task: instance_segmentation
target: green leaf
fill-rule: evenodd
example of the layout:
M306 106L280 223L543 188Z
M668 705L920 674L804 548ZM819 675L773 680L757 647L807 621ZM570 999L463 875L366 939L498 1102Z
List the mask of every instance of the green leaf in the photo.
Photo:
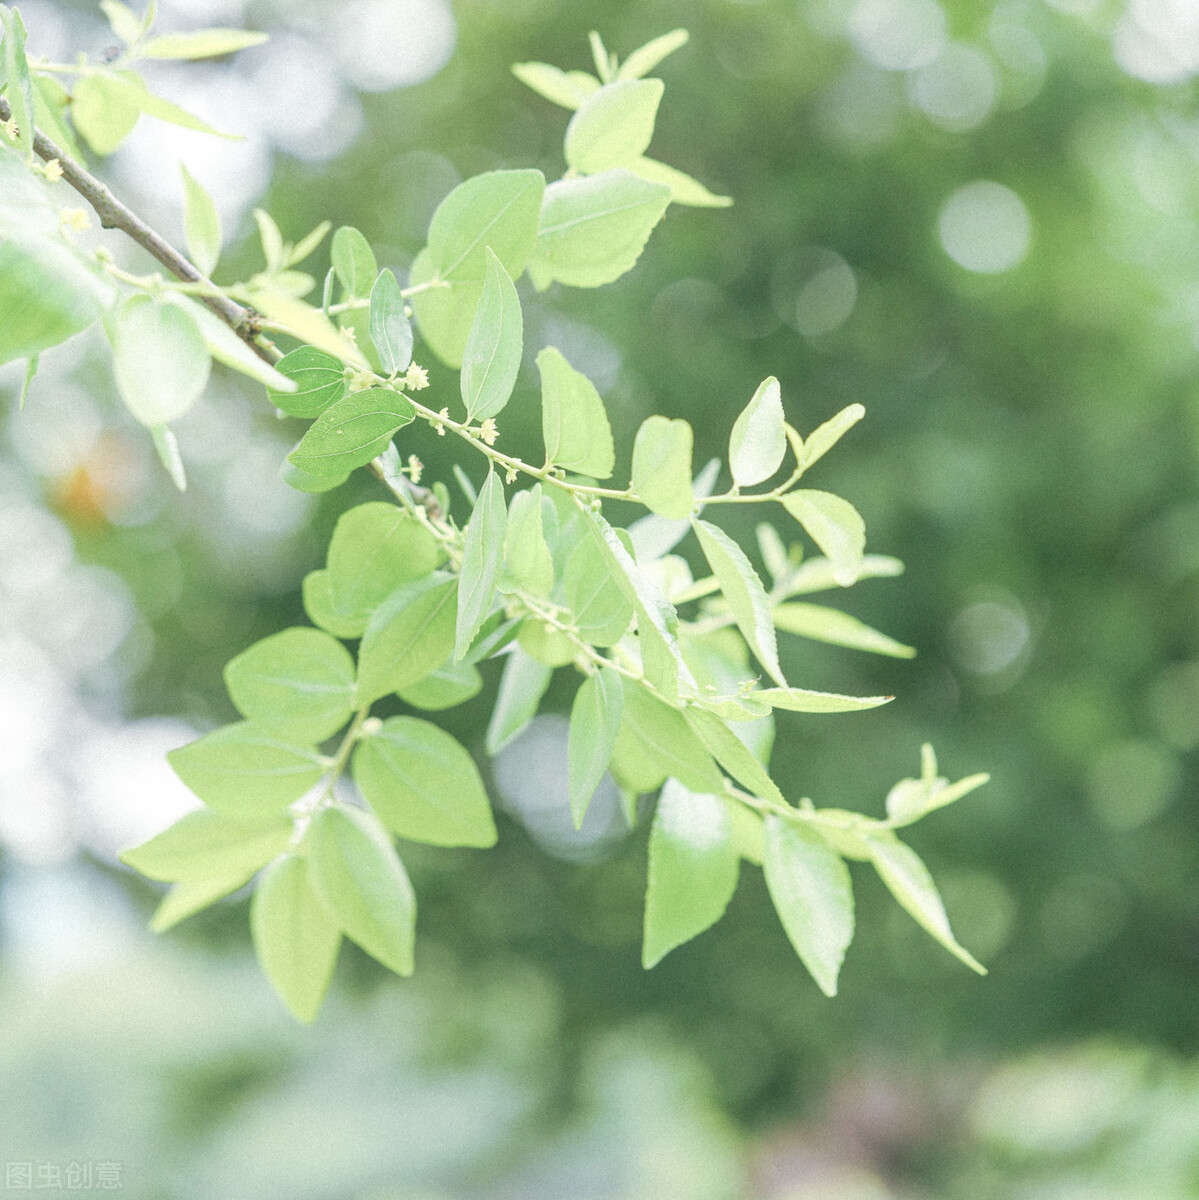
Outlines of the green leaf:
M151 437L159 459L179 492L187 491L186 473L175 435L166 425L151 427Z
M569 123L565 139L565 158L570 169L585 175L594 175L609 169L627 166L643 154L650 142L664 86L660 80L640 80L624 79L606 85L586 99Z
M4 315L0 325L0 363L31 357L63 341L92 323L109 300L110 292L62 241L34 235L18 238L6 237L6 231L0 226L0 310ZM7 186L8 180L0 178L0 186Z
M713 193L690 175L657 160L642 156L626 164L627 168L642 179L668 187L671 192L671 202L693 207L722 208L731 206L733 202L731 197Z
M342 287L344 296L348 298L368 298L379 274L375 257L368 241L360 231L350 226L342 226L336 230L331 243L331 256L332 266Z
M294 828L289 819L264 827L244 826L210 809L199 809L187 814L169 828L145 842L120 854L121 861L151 879L174 882L189 880L221 879L227 876L245 873L247 878L287 849Z
M839 970L854 931L854 908L850 876L844 861L818 835L803 826L773 814L766 815L764 830L764 872L769 893L787 934L798 955L823 992L830 997L836 995Z
M379 730L361 740L353 755L353 776L358 788L386 826L399 837L435 845L486 848L495 844L497 835L491 810L479 773L467 751L452 736L430 722L412 717L396 717L385 720Z
M604 84L610 82L615 72L615 58L605 48L599 33L593 30L589 34L589 41L599 77Z
M341 643L324 631L296 626L262 639L227 663L224 675L229 694L239 712L251 721L290 740L316 743L326 740L344 726L352 714L355 691L355 662Z
M568 781L571 810L576 829L581 827L589 804L610 762L621 722L623 707L623 690L620 677L612 668L602 667L585 679L576 692L571 711L568 746Z
M22 411L27 401L30 388L34 378L36 377L39 365L39 355L35 354L28 359L20 391L18 403L18 411Z
M552 676L553 670L517 647L508 656L501 679L495 705L489 723L485 740L486 749L491 756L497 754L522 731L535 714Z
M862 568L865 539L865 527L862 518L850 503L828 492L809 490L798 490L781 497L781 503L800 523L812 539L829 558L834 579L842 587L851 586L859 578Z
M725 803L730 815L732 826L732 844L738 856L758 866L762 865L764 857L764 820L760 814L744 804L726 796Z
M804 455L802 462L805 471L832 448L843 435L865 416L865 408L860 404L853 404L840 411L835 416L818 427L803 443Z
M663 184L650 183L622 167L595 175L556 182L546 188L536 246L529 266L543 282L556 280L575 287L597 287L614 281L634 266L650 234L670 203L671 189Z
M182 921L241 888L252 878L256 871L241 870L228 872L218 877L180 881L171 887L155 911L149 925L154 933L164 933Z
M629 55L619 69L617 74L620 79L640 79L651 71L665 58L688 42L689 34L687 30L679 28L653 39Z
M554 584L554 570L553 561L543 532L542 515L542 496L540 484L535 484L532 488L515 494L508 512L503 554L505 564L520 587L541 596L548 595Z
M514 63L511 70L518 79L540 95L554 103L568 109L577 109L588 96L568 74L555 66L538 62Z
M768 377L758 388L734 424L730 438L729 461L734 481L738 487L752 486L768 479L779 469L786 452L785 422L779 383L775 377Z
M334 326L322 310L311 306L293 296L267 286L253 288L248 296L252 305L270 319L286 327L290 334L359 369L365 369L370 365L362 352Z
M789 687L758 690L747 693L744 698L779 709L790 711L810 713L835 713L857 711L877 707L892 700L893 696L859 697Z
M662 788L650 833L642 960L644 968L651 968L673 949L695 937L721 918L735 890L739 871L739 857L733 843L730 811L721 797L691 791L672 778Z
M538 355L536 360L541 378L542 424L547 466L558 465L569 471L599 479L611 477L615 460L612 433L602 400L590 380L572 367L563 354L554 347L545 347Z
M975 774L950 785L948 779L937 775L935 755L931 746L926 743L922 748L922 774L920 779L903 779L891 788L886 798L886 809L889 823L895 826L904 826L913 823L929 813L956 801L989 781L989 774Z
M807 603L785 603L774 607L773 618L778 629L814 640L901 658L915 657L915 650L895 640L841 611Z
M176 774L199 798L223 815L245 824L267 825L279 819L288 806L321 780L326 764L314 746L294 743L252 723L244 722L220 728L168 754L168 759Z
M455 615L457 606L458 579L441 572L435 572L398 587L375 611L366 628L359 651L359 673L357 707L365 706L382 696L409 686L441 666L454 648Z
M267 271L272 274L278 274L285 269L285 243L281 232L273 217L266 211L260 208L254 208L253 213L258 229L260 242Z
M313 888L342 931L381 963L401 975L412 974L415 932L416 902L410 882L388 836L373 816L357 809L330 807L317 812L305 841Z
M692 730L681 712L658 698L642 685L626 680L624 687L622 727L639 746L645 757L656 765L664 777L673 777L693 791L718 794L725 790L725 782L722 774L703 744Z
M186 242L191 259L203 275L210 276L218 261L222 240L221 225L218 210L210 195L181 162L180 167L184 188L184 226Z
M690 706L685 710L685 720L706 748L726 771L757 797L783 804L787 801L762 763L720 717L701 708Z
M345 483L349 476L315 476L297 467L292 463L286 460L281 464L280 477L289 487L306 494L321 494L336 489ZM298 448L299 442L292 449Z
M369 333L380 360L384 374L391 375L407 370L412 358L413 332L405 310L405 303L398 283L390 270L383 270L371 290L369 316Z
M328 550L329 598L336 613L352 622L360 636L377 607L401 585L430 574L441 561L441 552L433 535L419 520L397 505L383 502L370 502L348 510L339 518Z
M344 365L340 360L325 352L312 346L302 346L285 355L279 362L276 369L295 385L295 390L290 392L274 389L267 389L271 402L282 411L296 417L311 419L317 417L344 395L346 386Z
M76 161L82 161L83 155L72 128L65 119L65 113L71 102L71 96L58 81L50 76L36 74L31 77L36 127Z
M954 939L941 897L926 866L916 853L889 831L879 830L862 835L870 851L871 860L880 877L898 902L933 938L978 974L986 976L987 970Z
M545 186L543 175L537 170L492 171L470 178L454 189L440 204L431 221L427 246L413 263L410 282L415 286L437 279L450 286L430 289L413 295L413 306L420 322L422 335L439 357L452 366L460 366L486 273L486 251L489 247L511 279L519 278L533 250Z
M690 532L691 527L689 517L678 520L671 520L649 512L628 526L628 533L633 544L633 553L638 563L649 563L666 555ZM721 464L719 459L713 458L698 472L692 483L692 496L698 507L702 510L702 501L710 496L719 474Z
M341 932L314 890L307 860L297 855L288 855L270 867L258 884L251 904L250 921L255 952L264 974L292 1014L303 1023L311 1023L319 1012L332 977L341 940Z
M834 566L828 558L818 557L803 562L791 572L786 581L785 595L807 594L832 589L839 586L834 576ZM858 580L885 577L895 577L903 573L904 565L900 560L889 556L867 555L863 558Z
M396 430L414 420L414 410L406 398L387 388L371 388L347 396L331 405L317 419L288 459L303 470L315 476L340 476L369 462L384 450Z
M94 153L101 156L107 156L117 149L135 126L140 116L140 109L130 96L127 88L122 87L113 75L101 74L83 76L75 85L71 105L71 118L76 129Z
M634 609L601 546L594 538L586 537L579 542L568 560L564 576L565 601L572 615L574 624L582 636L593 645L602 646L616 645L627 632L634 615Z
M639 498L654 514L673 519L683 519L690 515L693 503L691 483L691 467L693 436L691 427L686 421L651 415L642 424L635 438L632 462L632 484Z
M267 34L259 32L226 28L210 28L192 32L154 37L138 47L138 56L147 58L197 60L225 56L263 43L269 39Z
M514 285L497 256L487 246L485 280L464 350L460 382L461 395L470 421L481 421L498 414L506 405L512 393L520 366L523 344L523 323L520 304Z
M329 573L327 568L310 572L302 580L302 599L305 611L311 621L316 625L340 638L353 638L362 636L370 617L363 614L342 615L333 604Z
M101 0L100 6L105 15L114 34L128 46L135 44L143 34L143 22L130 8L116 0Z
M756 657L771 677L782 687L786 686L779 663L770 601L761 582L745 554L733 539L716 526L695 517L692 523L704 554L718 582L738 627Z
M458 598L456 639L454 649L454 662L461 660L490 610L503 560L507 513L501 478L490 468L465 534Z
M397 691L401 700L414 707L429 711L439 711L460 705L471 699L481 691L483 683L482 676L473 664L465 660L457 664L446 663L423 678Z
M332 227L332 222L325 220L319 223L306 235L295 244L285 256L285 265L291 267L304 261L314 252Z
M155 300L143 293L128 298L116 313L111 328L115 380L126 406L137 420L150 427L162 425L183 415L203 392L211 370L211 359L200 330L188 312L176 305Z
M187 295L169 291L164 298L187 312L198 327L205 344L213 358L281 394L289 395L296 390L296 384L278 372L275 367L262 359L227 325L210 310Z
M25 51L26 30L19 11L0 5L0 25L3 29L3 63L6 82L6 98L18 130L18 142L24 149L27 161L32 162L34 153L35 121L34 92Z

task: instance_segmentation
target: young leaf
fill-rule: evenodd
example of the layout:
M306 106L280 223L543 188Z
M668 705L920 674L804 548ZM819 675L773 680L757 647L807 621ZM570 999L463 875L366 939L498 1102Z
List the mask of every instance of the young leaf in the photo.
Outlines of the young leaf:
M297 448L288 455L288 460L308 473L318 476L342 476L355 468L366 464L383 451L396 430L414 420L414 411L405 397L387 388L372 388L346 396L333 404L321 414L307 432Z
M318 743L330 737L345 725L352 713L355 690L355 665L346 648L328 633L305 627L295 627L273 634L249 647L226 665L224 676L231 699L241 714L261 727L293 741Z
M520 366L523 344L523 323L520 304L514 285L497 256L487 246L485 280L464 350L460 382L461 395L470 421L480 421L498 414L506 405L512 393Z
M689 35L687 30L680 28L659 36L631 53L620 67L617 73L618 79L636 79L644 77L669 55L687 43Z
M140 109L130 96L129 92L112 74L98 73L85 76L76 83L72 96L71 116L74 126L95 154L106 157L117 149L135 126L140 115Z
M101 0L100 6L105 15L114 34L127 46L135 44L143 34L143 22L128 6L116 0Z
M571 709L568 748L568 779L571 810L576 829L581 827L589 804L610 762L620 726L623 707L623 691L620 676L610 668L602 667L586 678L577 690Z
M241 823L259 826L277 821L291 803L320 781L326 764L313 745L293 743L248 721L222 727L168 754L168 761L181 780L202 800L219 813Z
M31 79L36 127L45 134L71 157L80 162L84 157L71 126L66 122L64 114L71 101L70 94L55 78L45 75L33 75Z
M289 854L273 865L258 883L251 905L250 922L255 953L265 975L292 1014L303 1023L311 1023L319 1012L332 977L341 940L340 930L314 891L306 858Z
M627 530L633 545L633 552L637 562L645 564L664 557L690 532L691 527L689 518L673 520L650 513L632 523ZM702 509L702 501L710 496L719 474L721 464L719 459L713 458L701 469L692 482L693 501Z
M334 807L322 809L315 817L305 840L313 888L342 931L381 963L401 975L412 974L415 931L416 903L411 884L390 840L373 816L357 809Z
M522 731L535 714L552 676L552 669L532 657L519 648L515 648L509 655L502 674L497 697L485 738L486 749L491 756L497 754Z
M856 711L877 707L892 700L894 696L860 697L815 691L791 687L751 691L745 698L782 710L810 713L834 713Z
M714 714L701 708L689 705L684 714L688 724L721 767L759 798L768 799L780 804L786 803L785 798L763 765L724 721Z
M252 874L287 849L293 830L293 823L286 819L265 827L244 826L206 807L188 813L169 828L145 842L120 854L121 861L151 879L174 882L186 880L220 879L227 875Z
M228 871L220 876L206 879L184 880L172 886L156 909L148 927L155 933L164 933L180 922L243 887L256 874L254 870Z
M802 464L805 470L826 454L846 432L865 416L865 408L860 404L852 404L821 425L803 442L804 454Z
M947 779L937 774L936 761L930 744L922 746L922 776L918 779L903 779L891 788L886 798L886 808L889 824L900 827L913 823L929 813L954 802L989 781L989 774L975 774L950 785Z
M340 638L361 638L371 615L364 613L341 614L333 604L329 573L327 569L310 571L302 580L302 600L306 614L314 624Z
M718 582L738 627L758 660L777 684L786 687L779 663L770 603L762 584L748 559L736 542L715 525L695 518L692 523L705 556Z
M267 271L272 274L276 274L284 270L284 240L278 225L270 214L261 208L255 208L253 213L259 232L259 238Z
M546 596L554 585L554 569L553 562L543 531L541 485L536 483L531 489L514 494L508 513L503 555L504 562L519 586L537 595Z
M480 775L467 751L452 736L430 722L410 717L396 717L385 720L379 730L361 740L353 755L353 777L363 795L386 826L401 838L442 846L491 847L498 836Z
M862 518L850 503L828 492L801 489L782 496L781 502L830 560L834 580L842 587L851 586L859 577L862 567L865 538L865 527Z
M594 175L556 182L546 188L536 246L530 266L543 283L555 280L574 287L597 287L614 281L634 266L650 234L670 203L672 189L664 184L651 183L622 167Z
M33 354L28 359L20 391L18 403L18 411L22 411L25 406L33 379L36 377L39 365L39 355Z
M650 834L642 961L645 968L651 968L671 950L712 926L723 914L735 890L739 871L739 857L733 844L731 815L724 801L718 796L692 792L672 778L662 788Z
M243 140L241 135L225 133L167 100L149 92L142 77L130 70L115 73L85 77L84 82L100 80L106 84L103 102L109 104L116 103L121 110L131 108L136 111L179 126L230 140ZM73 118L78 115L73 106Z
M180 167L184 188L184 227L186 243L192 260L203 275L210 276L218 261L222 240L221 224L218 210L210 195L181 162Z
M673 777L692 790L720 794L726 789L723 776L705 747L688 725L682 713L656 697L640 684L625 682L622 726L639 745L644 755L658 766L665 776Z
M538 355L536 361L541 378L542 424L547 466L556 465L577 473L599 479L611 477L615 461L612 433L602 400L590 379L574 369L557 348L546 347Z
M151 427L151 437L160 461L178 490L182 492L187 490L186 473L175 435L165 424Z
M987 974L987 970L954 939L941 897L926 866L916 853L889 831L881 830L864 835L873 863L880 877L902 907L936 940L970 968L981 975Z
M577 109L588 96L568 74L554 66L539 62L513 63L512 72L519 80L546 99L567 109Z
M304 261L314 252L332 227L332 223L327 220L323 220L306 235L297 242L285 256L285 266L291 267ZM324 303L321 307L328 307Z
M785 596L807 594L837 588L838 584L834 576L834 566L828 558L820 557L805 561L795 568L786 579ZM863 559L858 579L895 577L903 573L904 565L900 560L889 556L875 555L865 555Z
M850 876L844 861L818 835L798 823L770 814L765 817L763 863L767 888L789 939L822 991L829 997L836 995L839 970L854 930L854 908Z
M586 99L569 123L565 139L565 155L568 166L579 174L592 175L613 168L626 166L641 156L647 148L652 137L658 107L665 87L660 80L637 80L625 79L608 84Z
M466 531L458 595L457 630L454 651L454 662L461 660L490 609L502 565L507 518L503 487L500 476L490 469Z
M359 651L357 708L366 705L386 694L408 686L440 667L453 650L458 579L438 571L400 586L376 609L366 628Z
M336 230L331 243L331 255L332 267L347 298L365 298L369 296L379 273L374 254L365 236L353 226L342 226Z
M384 374L391 375L405 371L411 362L413 342L412 329L405 311L405 303L394 274L389 270L383 270L370 292L369 325L370 338L378 354Z
M209 28L186 33L159 36L142 43L138 48L138 57L158 59L198 60L225 56L264 43L268 38L268 34L252 31L221 28Z
M204 390L210 373L211 358L198 327L189 314L177 305L157 301L144 294L137 294L126 300L113 319L111 330L115 379L123 400L136 419L150 427L162 425L184 414Z
M691 488L692 428L686 421L652 415L644 421L635 438L632 462L632 484L639 498L654 513L671 519L682 519L689 516L694 502Z
M441 559L441 552L434 537L427 527L398 505L381 502L370 502L348 510L339 518L328 550L330 601L338 613L362 623L361 633L373 612L398 586L427 575L435 569Z
M594 538L584 537L576 546L568 561L564 575L565 599L579 633L594 646L614 646L627 632L634 615L634 608L599 543Z
M731 197L713 193L690 175L657 160L642 156L625 165L633 173L650 182L667 186L671 192L671 202L693 207L722 208L731 206L734 202Z
M783 603L773 609L774 623L780 630L823 642L901 658L915 657L916 651L838 610L806 603Z
M446 663L423 678L397 691L399 698L409 705L428 711L439 711L460 705L471 699L481 691L483 684L482 676L473 664L465 660L457 664Z
M752 486L768 479L779 469L786 452L785 421L778 380L772 376L762 382L734 424L730 440L729 461L735 483L740 487Z
M317 417L344 395L346 386L344 365L340 360L313 346L302 346L285 355L277 365L277 370L295 385L295 391L267 390L271 402L282 411L292 416L309 419Z
M26 55L26 29L18 11L0 4L0 26L3 32L3 64L6 81L6 97L16 126L19 143L24 149L28 161L33 161L35 130L35 113L33 87Z

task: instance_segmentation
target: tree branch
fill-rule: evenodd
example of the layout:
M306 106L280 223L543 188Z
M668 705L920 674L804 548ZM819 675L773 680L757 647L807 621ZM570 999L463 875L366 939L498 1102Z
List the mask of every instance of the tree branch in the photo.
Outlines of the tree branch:
M118 199L107 186L70 157L42 133L34 130L34 152L45 161L57 160L61 166L64 180L88 201L97 214L103 228L119 229L144 248L177 278L185 282L202 284L212 289L214 294L198 297L263 359L273 364L275 358L256 342L254 312L227 297L189 261ZM0 122L8 121L12 115L8 102L0 97Z

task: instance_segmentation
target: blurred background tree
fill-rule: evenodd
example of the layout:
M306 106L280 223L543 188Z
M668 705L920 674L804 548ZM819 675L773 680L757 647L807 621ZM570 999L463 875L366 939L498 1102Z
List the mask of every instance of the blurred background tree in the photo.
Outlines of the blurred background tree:
M780 721L775 776L823 802L879 814L885 789L931 739L948 774L990 770L991 786L921 826L913 840L940 879L958 937L992 968L980 981L938 949L863 876L859 925L837 1001L824 1000L790 950L758 878L747 872L725 922L646 973L638 965L645 831L563 842L549 820L565 725L544 717L492 789L508 814L495 852L408 850L421 907L418 976L402 984L347 950L330 1010L312 1031L297 1031L250 965L244 905L218 907L158 946L140 927L155 897L113 857L188 806L162 753L231 715L219 668L248 643L302 617L298 580L319 562L339 511L376 493L366 478L322 501L287 491L277 469L296 434L228 374L177 429L193 488L177 497L80 338L46 356L26 410L15 411L20 371L5 367L0 498L0 755L0 981L8 1030L0 1045L0 1149L11 1162L119 1159L134 1194L216 1196L235 1188L288 1197L976 1196L1193 1196L1199 1149L1194 992L1198 976L1199 494L1198 16L1181 0L740 0L558 2L168 0L163 29L247 22L272 40L227 62L159 70L156 88L247 140L232 146L144 120L104 172L155 226L178 233L180 158L222 203L236 273L255 269L252 206L262 204L294 238L325 218L359 226L398 274L410 265L438 200L466 174L529 165L557 178L564 114L513 79L508 64L531 59L583 67L590 27L619 53L681 24L693 40L661 68L669 88L653 150L737 201L732 210L671 210L635 271L599 293L552 289L528 311L530 348L552 340L601 387L621 446L654 410L693 422L697 462L722 454L729 424L761 377L779 376L790 420L808 429L854 400L869 412L820 478L866 516L870 550L903 558L908 573L855 590L849 611L920 651L910 663L807 645L783 665L802 686L899 696L876 713ZM100 53L112 37L91 4L22 3L32 54ZM504 427L517 452L536 443L536 406L529 362ZM482 696L447 715L451 731L478 750L494 694L495 670ZM436 478L449 474L444 444L428 436L415 448Z

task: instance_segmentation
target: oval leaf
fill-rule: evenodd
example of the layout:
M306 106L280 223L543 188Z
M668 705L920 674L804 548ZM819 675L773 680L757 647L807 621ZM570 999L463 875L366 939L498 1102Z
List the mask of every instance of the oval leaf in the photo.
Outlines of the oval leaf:
M507 518L502 482L494 470L489 470L488 476L480 492L465 535L458 599L456 639L454 649L454 662L461 660L490 610L502 564Z
M707 750L688 725L682 713L659 699L641 684L625 680L622 727L639 746L645 757L659 768L664 776L672 777L694 791L719 794L725 790L725 779Z
M571 810L576 828L581 827L590 801L608 767L619 731L623 706L623 690L620 677L614 670L605 667L598 670L584 680L576 693L571 709L568 746L568 781Z
M519 586L543 597L550 592L554 582L553 561L543 532L541 485L536 483L531 489L514 494L508 514L504 546L504 563Z
M773 609L773 619L778 629L814 640L901 658L915 657L916 651L838 610L807 603L783 603Z
M294 828L289 819L265 827L245 826L207 807L187 814L166 830L145 842L120 854L120 860L151 879L174 882L186 880L218 880L228 876L243 875L247 878L287 849Z
M369 333L379 358L384 374L391 375L406 371L412 360L413 335L400 288L391 270L383 270L371 290L369 313Z
M545 347L536 358L541 380L542 424L547 466L556 465L573 472L599 479L611 477L615 461L613 439L606 411L596 388L586 376L574 369L561 352L552 347Z
M626 79L607 84L585 100L569 123L565 138L565 155L568 166L580 174L591 175L613 168L626 166L644 153L650 142L664 86L660 80L638 80Z
M177 305L158 302L147 295L135 295L126 300L113 320L112 335L115 380L125 404L137 420L152 427L165 424L183 415L204 390L210 373L211 359L200 330L189 314Z
M501 679L495 705L488 726L485 742L488 754L495 755L520 733L535 714L552 676L553 669L538 661L519 648L515 648L508 656Z
M337 228L332 239L330 249L332 266L346 297L363 299L369 296L379 273L375 257L368 241L360 231L350 225Z
M181 162L180 167L184 188L184 224L185 238L189 253L193 262L205 276L210 276L217 263L221 247L222 235L219 213L210 195Z
M779 468L786 453L785 419L778 380L770 376L761 384L734 424L730 439L729 460L734 481L740 487L755 485L771 477Z
M781 497L781 503L800 523L812 539L829 558L834 579L842 587L851 586L858 578L862 569L865 540L865 527L862 518L849 502L828 492L809 490L798 490Z
M514 388L520 364L523 345L523 323L519 300L513 282L489 246L486 250L486 275L464 351L460 383L461 394L470 421L492 418L505 407Z
M667 518L680 519L689 517L693 503L691 468L693 433L687 421L652 415L644 421L635 438L632 463L632 484L639 498L652 512Z
M326 409L310 428L296 449L288 455L288 460L311 475L340 477L352 470L369 462L384 450L393 434L414 419L414 410L403 396L387 388L372 388L346 396Z

